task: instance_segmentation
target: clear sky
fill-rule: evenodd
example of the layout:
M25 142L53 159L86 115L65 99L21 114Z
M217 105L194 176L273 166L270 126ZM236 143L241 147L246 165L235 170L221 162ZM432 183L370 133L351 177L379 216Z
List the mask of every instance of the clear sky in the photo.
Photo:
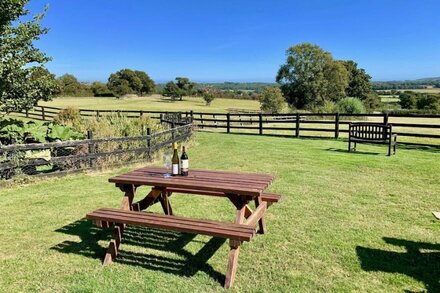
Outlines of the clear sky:
M29 9L35 13L41 11L49 3L49 10L43 22L51 31L38 42L38 46L54 58L48 67L55 74L73 73L82 81L100 80L105 81L111 73L123 68L145 70L155 81L162 82L178 76L186 76L195 81L264 81L273 82L278 69L285 59L285 50L290 46L303 42L312 42L331 52L336 59L353 59L376 80L412 79L426 77L440 76L440 0L305 0L301 1L275 0L160 0L152 1L130 0L30 0Z

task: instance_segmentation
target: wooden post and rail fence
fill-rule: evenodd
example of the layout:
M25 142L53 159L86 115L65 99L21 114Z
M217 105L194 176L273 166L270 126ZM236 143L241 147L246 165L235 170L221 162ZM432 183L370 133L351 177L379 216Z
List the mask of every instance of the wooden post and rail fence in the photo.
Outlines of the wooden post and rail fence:
M366 121L392 124L396 134L400 137L409 139L399 139L400 142L417 145L440 146L440 115L398 114L379 113L367 114L321 113L289 113L277 114L255 113L250 112L244 113L234 112L222 113L195 112L191 111L183 112L161 111L131 110L79 109L81 116L86 117L102 117L108 115L123 115L129 118L137 118L148 115L151 119L156 119L162 122L176 121L176 125L183 125L189 121L199 130L206 130L223 131L227 133L237 132L252 133L262 135L266 134L299 137L323 137L340 138L348 134L348 123L355 121ZM32 110L16 114L21 117L45 121L53 120L62 108L45 106L35 106Z

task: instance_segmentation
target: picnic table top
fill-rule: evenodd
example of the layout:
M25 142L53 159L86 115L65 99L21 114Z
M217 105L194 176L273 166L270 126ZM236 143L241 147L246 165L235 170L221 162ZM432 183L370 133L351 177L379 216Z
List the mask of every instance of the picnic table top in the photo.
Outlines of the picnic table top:
M226 194L232 194L252 196L260 196L266 188L270 185L275 176L265 174L243 173L223 171L201 170L195 170L191 169L188 176L175 176L168 178L164 178L164 174L168 171L164 168L152 167L144 167L127 173L110 178L109 182L115 183L121 185L127 184L138 185L146 185L158 187L194 189L196 190L222 192Z

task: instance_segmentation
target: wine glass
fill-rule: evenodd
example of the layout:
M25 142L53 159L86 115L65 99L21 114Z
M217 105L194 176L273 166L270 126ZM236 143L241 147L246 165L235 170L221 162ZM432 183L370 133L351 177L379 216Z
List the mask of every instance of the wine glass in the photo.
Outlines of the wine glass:
M163 176L165 177L163 178L169 178L171 177L171 173L172 161L171 154L169 152L165 152L163 155L163 164L167 171Z

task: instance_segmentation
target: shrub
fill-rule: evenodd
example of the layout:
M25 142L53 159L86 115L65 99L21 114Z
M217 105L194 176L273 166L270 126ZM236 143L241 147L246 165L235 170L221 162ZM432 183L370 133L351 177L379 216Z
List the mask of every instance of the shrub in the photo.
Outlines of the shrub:
M333 113L337 112L337 107L335 103L331 101L326 100L322 106L316 106L311 109L312 112L315 113Z
M202 95L203 98L206 103L207 106L210 106L212 102L215 98L214 93L213 93L209 91L204 91Z
M339 112L343 113L354 114L361 114L366 112L365 106L364 105L361 100L351 97L346 97L338 102L337 104L337 108Z
M435 95L423 94L421 95L420 95L416 102L417 108L417 109L422 110L430 110L439 111L440 109L440 96Z
M399 95L400 102L399 102L402 109L416 109L417 101L417 94L416 94L412 92L404 92Z
M91 86L91 89L95 97L112 97L113 95L113 94L108 88L106 84L101 82L93 82Z
M82 119L83 119L80 114L80 110L75 107L69 106L68 107L60 111L54 119L54 122L58 123L62 125L69 126L75 128L80 128L82 123Z
M263 91L260 98L260 107L263 112L272 113L279 113L284 107L284 105L285 101L282 93L280 88L276 87L266 87Z

